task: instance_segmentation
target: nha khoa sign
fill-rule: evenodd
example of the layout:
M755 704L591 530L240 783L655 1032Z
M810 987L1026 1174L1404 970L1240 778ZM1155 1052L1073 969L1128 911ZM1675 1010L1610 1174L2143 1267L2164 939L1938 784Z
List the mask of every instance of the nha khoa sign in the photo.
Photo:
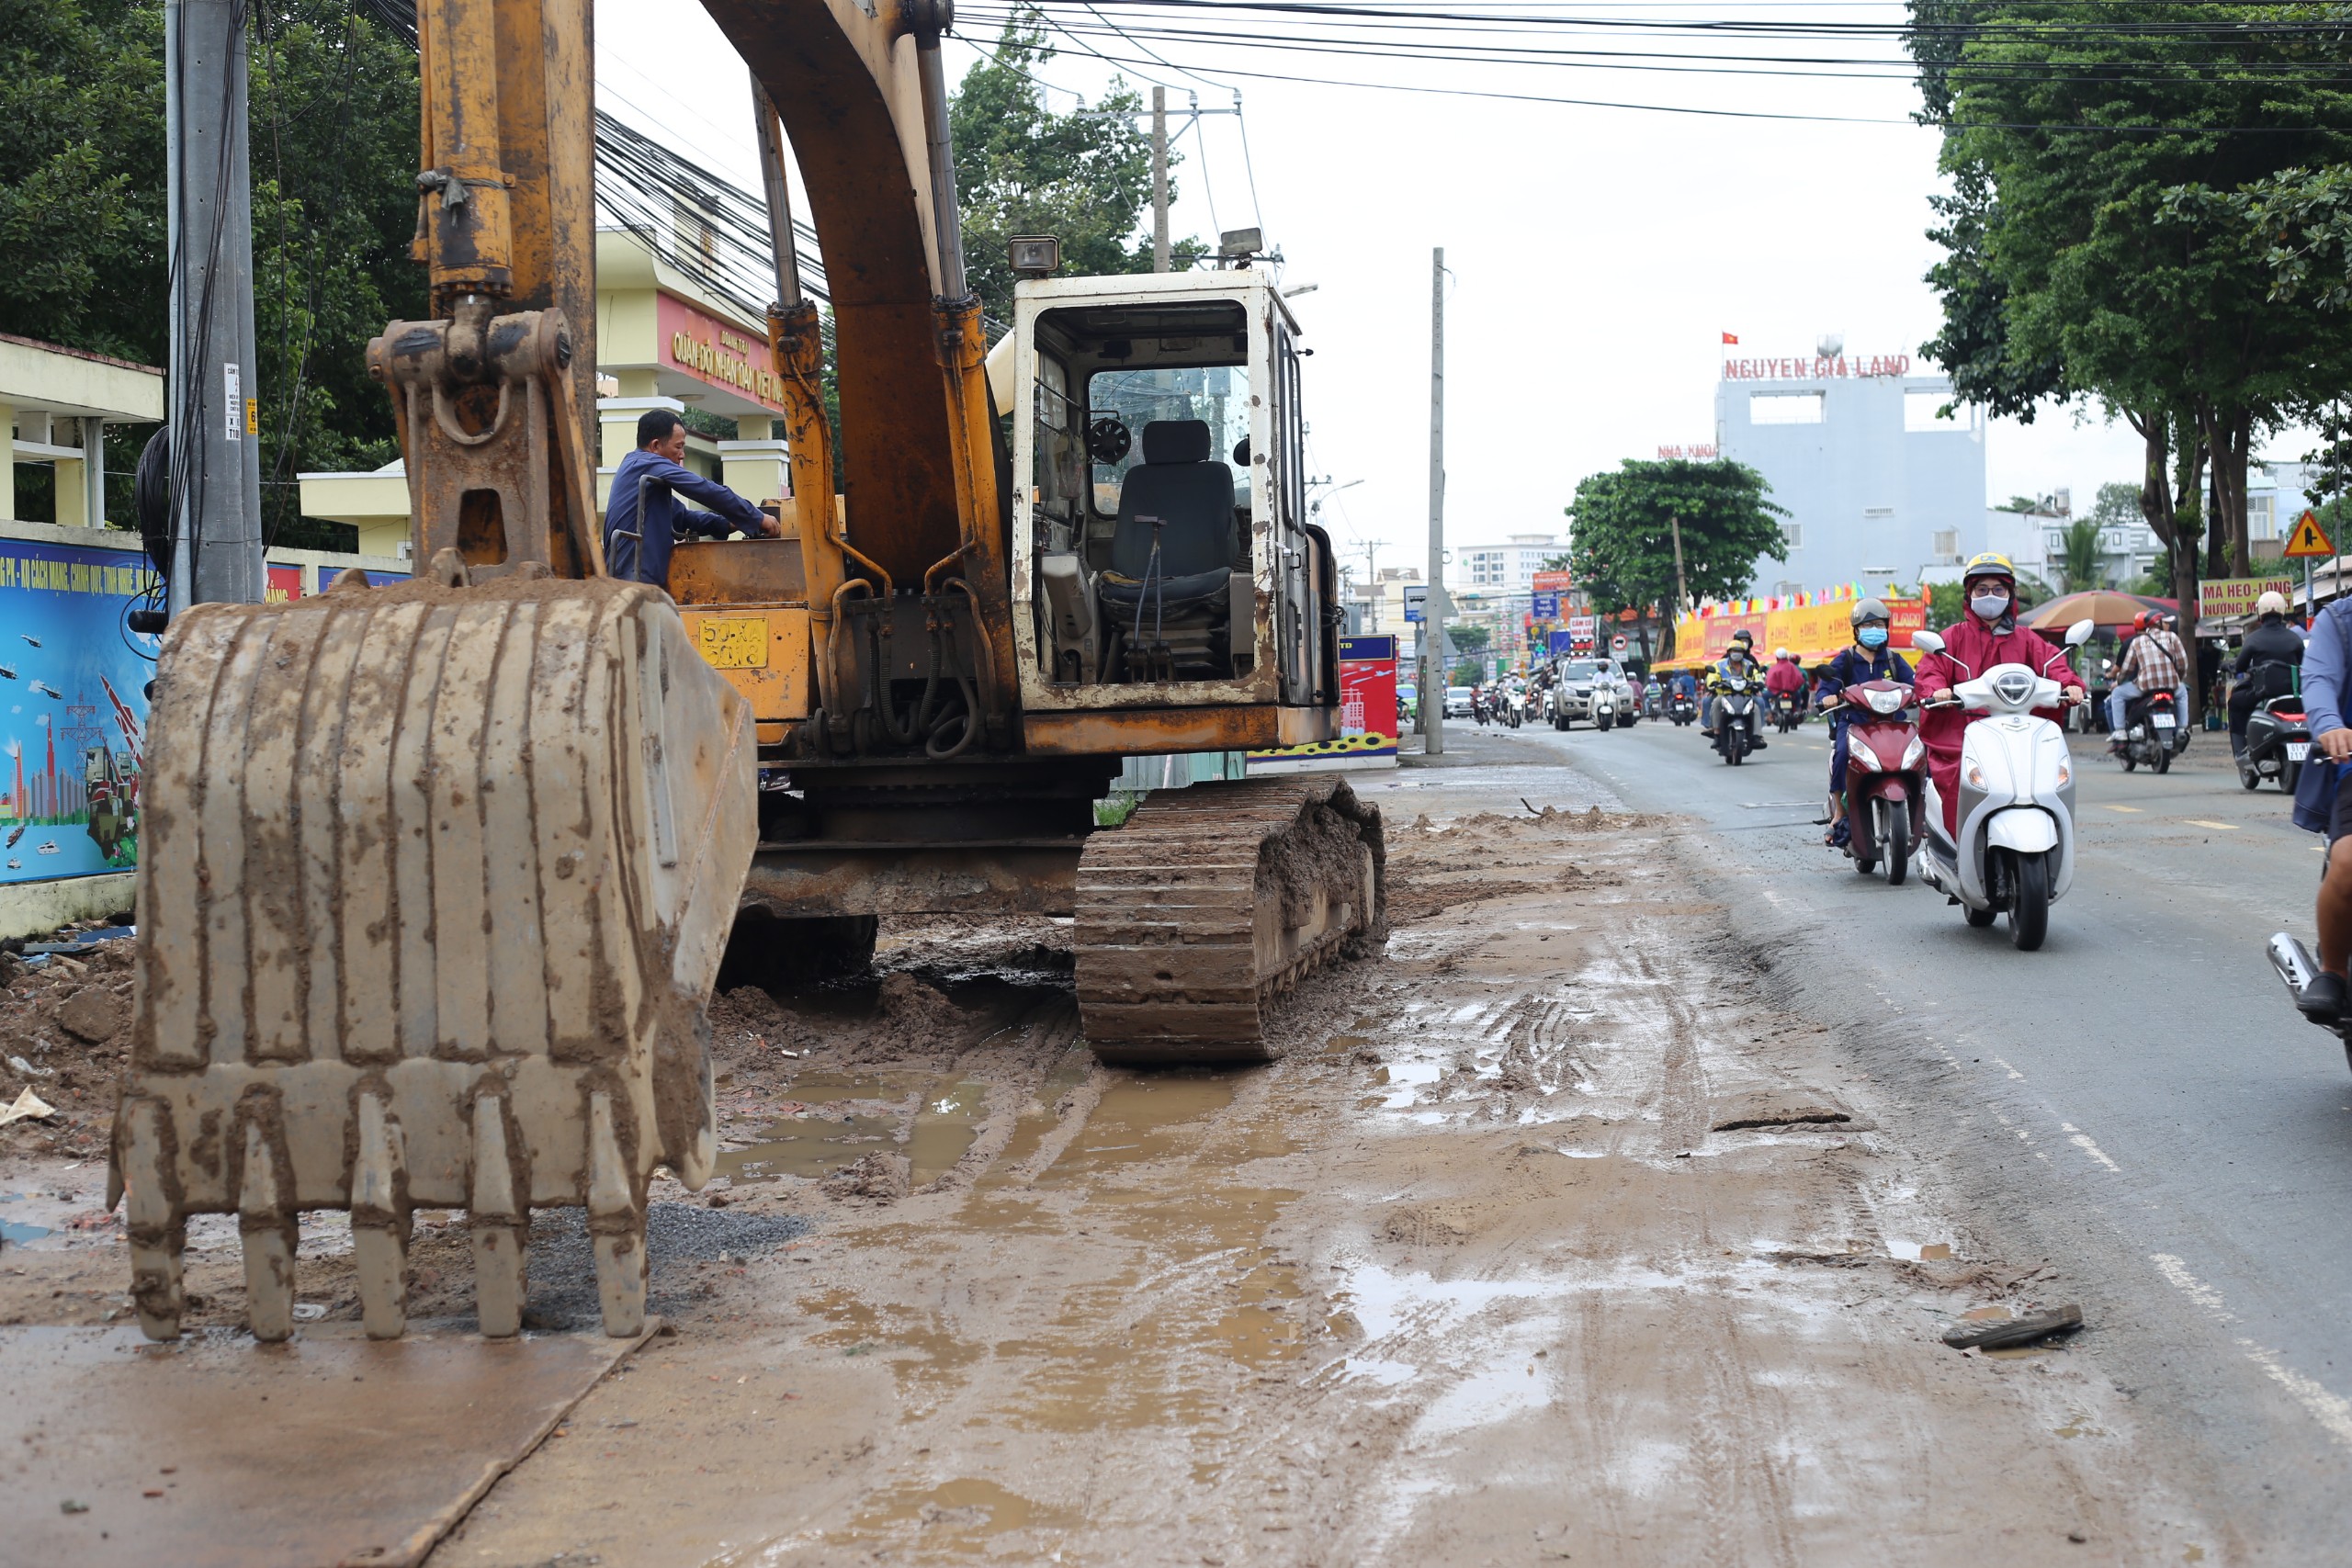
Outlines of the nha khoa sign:
M782 383L765 341L674 297L658 295L657 329L662 364L781 412L786 412Z
M1815 379L1891 378L1908 374L1913 361L1908 355L1866 356L1839 355L1833 356L1731 359L1724 362L1724 379Z
M1683 445L1660 445L1656 448L1657 460L1679 460L1712 461L1719 457L1719 449L1713 443Z

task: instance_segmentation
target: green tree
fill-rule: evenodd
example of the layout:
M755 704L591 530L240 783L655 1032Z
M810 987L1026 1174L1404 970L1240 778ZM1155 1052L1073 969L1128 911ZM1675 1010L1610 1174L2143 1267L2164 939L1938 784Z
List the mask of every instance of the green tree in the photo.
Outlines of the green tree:
M1568 567L1600 615L1634 608L1670 626L1683 587L1693 599L1734 597L1749 590L1758 558L1786 559L1785 535L1778 520L1789 513L1769 500L1770 487L1758 471L1729 459L1625 459L1617 469L1586 477L1566 512L1570 521ZM1645 622L1642 630L1644 660L1652 658ZM1679 583L1675 539L1679 531L1681 559Z
M1944 330L1923 350L1953 374L1960 399L2024 418L2040 399L2096 398L2132 422L2148 449L2142 513L2170 551L2177 592L2195 594L2199 480L2209 462L2221 512L2211 521L2232 570L2245 566L2245 477L2255 434L2352 375L2352 331L2271 305L2270 270L2235 217L2175 197L2187 185L2233 193L2295 167L2342 161L2352 149L2352 100L2336 71L2343 38L2263 28L2267 17L2305 21L2336 7L2256 7L2210 1L1911 0L1926 118L1945 126L1941 164L1955 185L1939 207L1944 258L1928 276L1943 300Z
M950 114L968 283L995 319L1009 323L1014 311L1007 242L1015 235L1044 234L1058 238L1064 272L1078 276L1144 273L1153 268L1152 240L1138 229L1148 220L1151 193L1150 141L1135 118L1145 105L1136 91L1121 81L1092 107L1057 114L1049 107L1033 73L1054 57L1035 12L1023 10L1008 18L989 59L973 65L953 98ZM1171 246L1171 265L1182 269L1205 248L1190 238ZM1182 158L1170 152L1170 199L1176 199L1172 171Z
M255 0L248 40L254 276L266 530L283 543L349 547L351 529L300 519L296 474L304 469L378 465L394 455L390 401L365 375L364 345L392 316L423 314L424 276L405 254L413 225L418 99L414 54L405 42L357 16L345 0ZM168 354L168 287L164 130L163 0L51 0L51 4L0 6L0 165L11 170L0 194L0 331L161 366ZM130 472L145 433L123 430L109 434L109 516L128 520Z
M2061 533L2062 545L2059 562L2063 592L2071 593L2097 588L2104 585L2099 562L2099 525L2094 518L2086 516L2071 522Z

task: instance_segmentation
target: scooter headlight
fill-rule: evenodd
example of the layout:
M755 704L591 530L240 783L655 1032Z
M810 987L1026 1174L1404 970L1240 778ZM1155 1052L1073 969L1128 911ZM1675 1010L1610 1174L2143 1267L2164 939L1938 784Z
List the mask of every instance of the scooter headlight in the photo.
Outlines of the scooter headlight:
M2061 761L2057 766L2055 779L2057 787L2064 788L2070 784L2072 781L2071 764L2069 761Z
M1988 788L1985 774L1979 764L1969 763L1964 770L1964 777L1967 784L1972 787L1981 791Z
M1915 737L1906 747L1902 762L1902 771L1914 772L1924 765L1927 753L1923 741Z
M1864 771L1882 771L1882 764L1875 753L1866 747L1859 747L1849 750L1849 766Z

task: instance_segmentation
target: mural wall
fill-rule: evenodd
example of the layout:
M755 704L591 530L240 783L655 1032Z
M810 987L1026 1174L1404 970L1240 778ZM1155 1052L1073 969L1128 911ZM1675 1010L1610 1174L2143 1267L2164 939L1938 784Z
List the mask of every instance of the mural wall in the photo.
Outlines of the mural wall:
M138 863L137 803L149 685L161 639L128 630L127 613L154 580L141 553L0 538L0 884L128 871Z

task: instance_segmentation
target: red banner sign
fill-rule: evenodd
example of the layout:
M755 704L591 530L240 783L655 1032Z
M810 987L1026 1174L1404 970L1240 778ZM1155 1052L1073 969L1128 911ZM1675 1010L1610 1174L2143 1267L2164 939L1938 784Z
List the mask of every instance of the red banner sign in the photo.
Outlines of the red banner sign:
M785 412L780 384L765 341L673 296L660 293L657 297L657 333L662 364L775 410Z

